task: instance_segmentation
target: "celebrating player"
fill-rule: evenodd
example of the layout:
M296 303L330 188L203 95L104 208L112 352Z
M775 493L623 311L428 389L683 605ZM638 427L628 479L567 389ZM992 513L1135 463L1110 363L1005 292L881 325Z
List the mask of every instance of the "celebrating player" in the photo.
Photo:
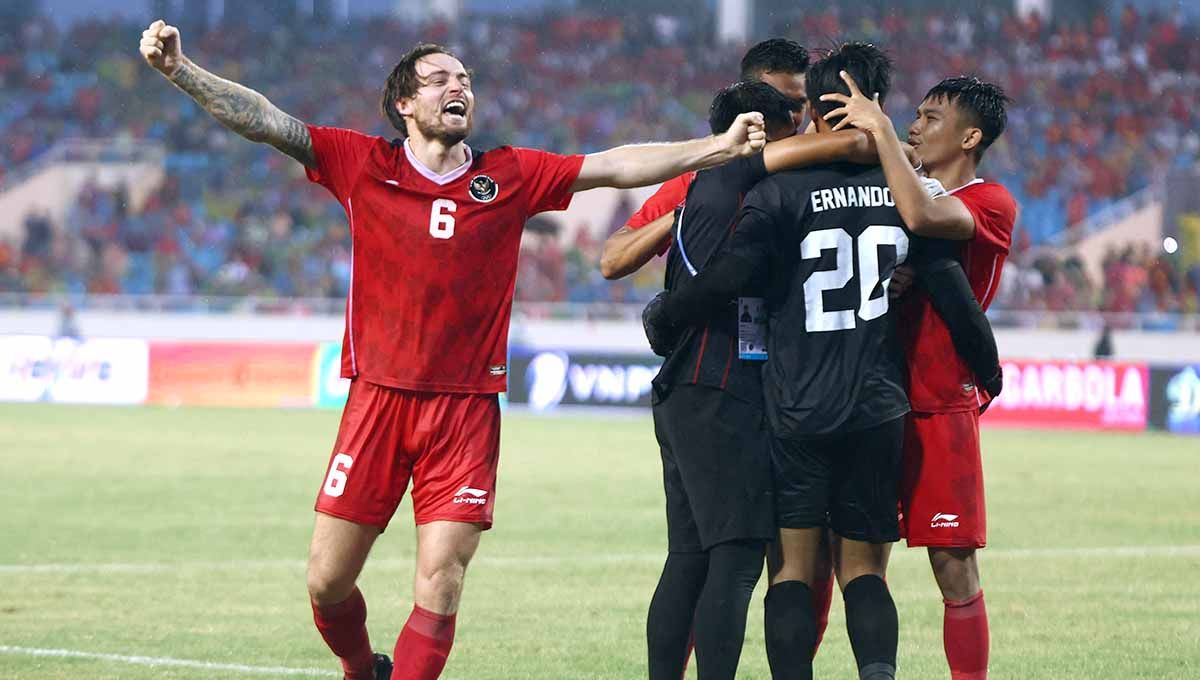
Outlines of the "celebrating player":
M668 357L654 380L654 423L662 457L668 533L668 555L649 610L646 627L650 680L679 680L687 660L689 635L694 630L698 677L704 680L733 680L743 644L748 603L762 571L764 547L775 536L768 436L763 424L761 362L740 359L737 310L731 308L707 326L653 344L656 352ZM695 274L725 244L743 197L766 173L762 154L696 173L667 263L666 289ZM763 82L742 82L718 92L712 103L709 121L714 134L724 130L743 111L762 111L769 141L795 134L792 112L794 102Z
M909 547L926 546L935 577L944 599L944 647L953 680L986 680L989 651L989 628L975 551L986 545L986 520L978 416L1001 386L999 373L990 380L947 351L953 337L940 316L931 312L928 294L917 289L903 302L901 336L909 361L909 392L913 410L906 425L901 497L903 530ZM1008 99L1000 87L969 76L945 79L928 91L909 130L909 142L918 149L927 174L950 189L944 197L932 198L919 189L920 179L898 153L901 145L889 118L847 77L850 95L827 95L826 99L844 105L829 114L845 116L838 126L848 124L871 133L878 145L880 157L898 209L913 233L959 242L956 255L966 270L974 296L986 310L999 287L999 280L1010 245L1017 209L1014 199L1002 185L978 178L977 167L986 149L1004 132Z
M506 389L506 346L521 229L531 214L567 207L572 192L600 186L631 187L649 184L758 152L766 140L759 113L739 115L722 135L675 144L627 146L584 157L505 147L483 152L466 146L476 105L469 71L445 48L423 44L404 55L388 77L382 100L383 112L404 140L389 141L348 130L307 125L275 107L261 94L203 70L183 55L179 30L159 20L143 33L140 50L146 61L223 124L251 141L269 144L305 165L308 177L330 191L346 211L353 242L352 279L347 304L342 373L353 381L326 475L318 495L307 583L317 629L342 663L346 678L432 679L438 677L450 652L465 572L484 531L492 526L499 436L498 393ZM372 545L389 521L411 479L417 537L414 608L395 645L395 670L385 656L372 654L365 624L367 607L355 583Z
M717 522L715 514L739 518L723 527L728 542L738 530L754 541L750 520L770 500L741 492L730 496L726 468L750 474L758 456L766 456L766 441L748 409L761 410L760 362L734 358L736 320L731 308L729 318L681 338L671 338L659 353L672 355L656 379L655 420L664 461L664 482L668 508L668 556L647 617L647 632L650 678L679 678L687 660L694 619L698 646L714 651L700 651L702 676L721 677L735 672L739 650L728 645L742 640L743 603L740 617L706 613L714 607L696 607L699 600L733 606L741 589L753 569L746 546L722 543L714 549L713 526L696 527L696 523ZM742 84L726 89L714 100L709 123L715 131L726 128L736 112L754 102L791 111L791 128L780 122L762 156L709 172L702 190L687 191L695 172L666 182L628 223L607 240L600 270L609 279L630 274L670 244L674 210L685 194L699 198L677 225L682 247L668 259L666 288L684 274L682 238L687 231L692 261L697 268L723 243L746 191L767 172L841 160L877 163L869 135L856 131L800 136L793 135L806 109L803 71L809 62L805 48L789 40L774 39L761 42L748 51L741 65ZM820 635L824 630L832 595L833 575L829 567L813 586ZM741 410L746 430L735 435L727 421L695 417L696 409ZM710 621L734 624L722 645ZM666 399L673 385L685 386L674 400ZM741 569L732 568L734 556L740 556ZM714 460L725 460L724 466L712 467ZM704 541L694 535L697 531L710 537ZM756 566L761 572L761 553Z
M862 678L891 678L895 673L896 613L883 579L889 543L899 536L895 514L896 480L907 404L890 344L891 329L886 291L891 272L909 253L909 243L879 169L842 164L770 177L749 193L728 252L647 308L651 334L701 319L709 312L706 307L742 288L765 265L769 273L770 353L764 378L768 417L775 439L772 451L780 538L767 599L768 655L775 678L811 677L811 654L818 632L809 586L819 574L819 546L827 523L840 538L835 549L838 578L842 585L852 642ZM921 273L935 282L933 299L942 313L951 308L963 312L951 318L956 350L967 354L971 364L998 371L994 337L957 264L933 255ZM826 93L840 87L839 69L855 70L885 95L890 79L890 62L875 47L852 43L831 54L808 71L809 91ZM814 105L813 119L822 135L830 125L818 116L832 105Z
M701 272L661 298L658 309L647 312L672 327L704 319L714 301L729 299L763 270L768 274L769 354L763 377L767 420L773 435L771 451L779 532L766 602L767 655L775 678L812 678L811 652L816 641L817 624L809 585L817 573L819 548L828 526L838 535L835 564L847 611L847 624L862 678L893 678L898 627L895 607L884 580L888 544L899 537L895 508L904 415L908 410L900 366L890 347L892 332L885 289L892 270L908 256L908 237L886 191L880 168L839 164L772 175L758 184L747 196L728 248ZM806 77L810 94L835 90L838 72L844 67L885 95L890 81L891 62L874 47L848 43L811 67ZM831 126L814 113L819 135Z

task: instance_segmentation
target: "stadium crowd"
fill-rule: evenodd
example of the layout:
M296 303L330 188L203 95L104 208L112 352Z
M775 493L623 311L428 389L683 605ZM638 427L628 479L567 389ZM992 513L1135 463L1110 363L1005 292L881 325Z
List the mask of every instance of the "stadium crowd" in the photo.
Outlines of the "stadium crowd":
M1194 265L1182 271L1148 247L1127 246L1109 251L1104 258L1099 276L1092 276L1078 256L1060 257L1044 254L1024 258L1029 264L1022 265L1010 260L993 307L998 310L1062 311L1098 311L1114 314L1110 323L1119 327L1129 324L1120 315L1134 313L1162 318L1147 324L1168 329L1178 322L1171 315L1200 313L1200 265Z
M0 33L0 76L5 104L0 110L0 192L12 181L10 175L66 137L162 141L167 150L167 184L144 205L131 207L124 189L88 185L61 225L37 211L25 217L23 239L0 244L0 291L342 297L349 286L349 239L341 209L305 180L298 165L268 148L242 143L148 72L132 46L141 26L92 20L61 28L47 17ZM1010 109L1009 130L991 150L983 172L1007 184L1022 205L1013 267L1020 269L997 304L1005 308L1196 311L1199 271L1181 271L1145 252L1114 253L1105 264L1104 281L1089 281L1077 262L1033 256L1037 245L1055 242L1083 219L1200 157L1200 27L1167 15L1146 15L1129 6L1118 17L1099 12L1087 23L1054 23L992 11L974 15L862 8L773 15L773 31L819 47L842 35L884 44L903 75L887 106L902 131L925 89L946 74L974 72L1004 85L1018 103ZM480 103L472 143L481 148L505 142L565 152L586 152L629 141L684 138L706 133L705 114L712 93L732 79L743 46L713 47L702 16L625 17L553 15L474 17L454 24L407 25L389 18L338 26L309 23L259 33L235 22L188 32L188 52L205 67L257 88L280 107L301 119L392 136L378 112L379 91L398 50L421 40L448 43L474 68ZM650 267L629 281L605 283L596 268L602 239L620 224L607 216L568 235L531 232L523 248L517 297L526 301L642 301L661 285L661 268Z

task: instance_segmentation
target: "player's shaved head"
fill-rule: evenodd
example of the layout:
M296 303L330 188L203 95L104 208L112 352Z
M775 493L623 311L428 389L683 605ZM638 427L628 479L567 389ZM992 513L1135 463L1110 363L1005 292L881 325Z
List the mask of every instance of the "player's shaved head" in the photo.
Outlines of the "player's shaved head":
M421 43L402 56L391 72L387 80L381 104L383 112L391 124L403 135L407 136L407 129L404 117L397 111L396 104L399 100L414 97L422 83L417 71L417 65L422 59L435 54L443 54L458 59L449 49L437 44Z
M808 95L813 108L818 115L813 118L822 117L842 104L832 101L821 101L821 95L836 93L850 95L848 87L840 76L840 71L846 71L854 80L861 91L869 97L877 93L881 102L886 98L890 89L893 67L891 59L880 49L868 43L850 42L843 44L810 66L806 74Z

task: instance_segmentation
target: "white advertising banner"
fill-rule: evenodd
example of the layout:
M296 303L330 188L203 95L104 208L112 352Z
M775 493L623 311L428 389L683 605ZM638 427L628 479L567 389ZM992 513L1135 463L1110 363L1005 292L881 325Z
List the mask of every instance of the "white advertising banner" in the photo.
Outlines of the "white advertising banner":
M0 336L0 401L112 404L141 404L147 398L149 371L149 348L145 340L127 339L103 339L81 340L30 335L26 336Z

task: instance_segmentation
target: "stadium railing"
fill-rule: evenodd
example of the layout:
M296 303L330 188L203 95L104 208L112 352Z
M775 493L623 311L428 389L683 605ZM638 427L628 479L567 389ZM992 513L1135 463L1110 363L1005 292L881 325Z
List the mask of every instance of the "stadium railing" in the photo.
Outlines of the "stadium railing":
M303 298L146 295L89 295L0 293L0 310L53 310L68 306L83 312L115 312L207 314L246 314L270 316L341 316L345 310L345 300L341 298ZM1056 330L1099 329L1106 325L1116 329L1158 332L1200 332L1200 315L1186 314L991 309L987 314L996 328L1022 328ZM516 302L513 314L515 320L640 321L643 303L630 303Z

